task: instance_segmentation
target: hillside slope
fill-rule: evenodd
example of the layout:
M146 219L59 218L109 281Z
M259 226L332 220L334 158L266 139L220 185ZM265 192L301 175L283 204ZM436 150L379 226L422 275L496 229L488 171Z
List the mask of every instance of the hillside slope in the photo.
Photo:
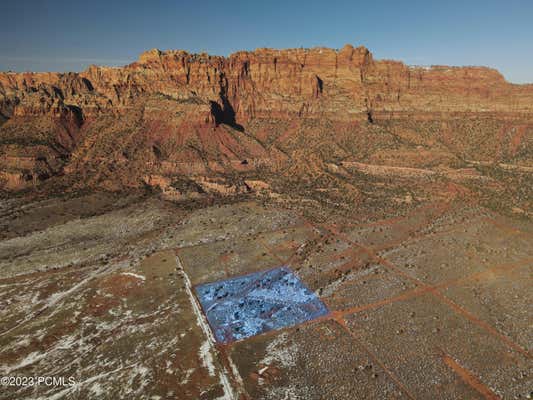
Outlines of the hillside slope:
M339 50L323 48L278 50L268 49L234 53L227 58L186 52L151 50L142 54L137 62L118 68L92 66L82 73L0 73L0 186L6 190L34 189L47 190L49 186L119 190L145 186L160 187L170 198L197 197L207 192L233 194L274 187L282 192L298 185L310 185L313 191L320 189L329 196L334 188L350 195L350 199L365 198L355 188L363 176L376 175L374 170L360 165L384 166L383 176L394 178L401 170L388 167L426 169L439 176L459 182L468 181L468 188L475 191L497 190L487 197L501 197L498 189L511 196L512 207L529 210L531 197L526 188L531 180L533 128L533 85L512 85L495 70L482 67L412 67L396 61L375 60L366 48L347 45Z

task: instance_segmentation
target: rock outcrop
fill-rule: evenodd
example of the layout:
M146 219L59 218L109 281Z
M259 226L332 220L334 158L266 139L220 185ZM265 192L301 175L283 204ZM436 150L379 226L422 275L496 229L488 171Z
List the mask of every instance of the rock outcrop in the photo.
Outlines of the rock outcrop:
M0 146L3 187L14 189L34 185L54 175L79 175L85 177L79 182L105 182L113 188L117 180L134 186L143 184L150 173L185 174L220 172L245 169L244 159L250 160L249 167L276 165L290 157L292 142L303 130L314 136L307 121L318 121L324 135L329 128L342 133L333 135L332 142L350 139L361 124L393 124L396 131L417 130L412 121L439 121L434 139L461 153L460 138L469 132L451 127L459 115L491 120L488 139L501 140L510 134L515 155L520 154L521 144L530 140L530 118L533 114L533 85L511 85L495 70L482 67L412 67L396 61L375 60L366 48L346 45L340 51L327 48L241 51L226 57L154 49L141 54L137 62L118 68L92 66L80 73L0 73ZM503 151L500 143L487 151L493 158ZM393 121L404 121L399 127Z

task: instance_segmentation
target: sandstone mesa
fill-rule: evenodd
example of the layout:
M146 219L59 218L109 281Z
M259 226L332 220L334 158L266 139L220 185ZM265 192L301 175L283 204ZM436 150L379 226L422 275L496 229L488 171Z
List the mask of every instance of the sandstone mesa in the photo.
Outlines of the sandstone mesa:
M530 166L533 107L533 85L509 84L497 70L483 67L412 67L397 61L375 60L367 48L347 45L339 50L326 48L241 51L226 57L154 49L141 54L137 62L118 68L92 66L80 73L0 73L0 183L3 189L16 190L34 187L54 177L61 177L77 187L90 186L114 189L144 185L166 187L178 176L195 176L202 180L233 171L253 170L262 167L298 174L299 162L320 164L334 160L375 162L377 158L396 158L376 148L362 158L346 147L346 141L373 149L375 136L359 141L377 125L386 126L395 135L433 152L444 152L446 157L476 160L480 162L509 162ZM300 137L308 141L307 150L293 142ZM320 152L316 146L322 140L329 142L328 149ZM388 150L398 150L398 146L388 143Z

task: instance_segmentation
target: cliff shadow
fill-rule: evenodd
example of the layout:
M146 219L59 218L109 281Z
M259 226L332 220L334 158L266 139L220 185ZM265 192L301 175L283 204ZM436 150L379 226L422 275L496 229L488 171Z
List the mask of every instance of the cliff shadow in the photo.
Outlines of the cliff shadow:
M225 124L231 127L240 132L244 132L244 127L236 122L235 116L236 114L231 104L225 96L221 97L222 105L214 101L210 101L211 112L215 120L215 125Z

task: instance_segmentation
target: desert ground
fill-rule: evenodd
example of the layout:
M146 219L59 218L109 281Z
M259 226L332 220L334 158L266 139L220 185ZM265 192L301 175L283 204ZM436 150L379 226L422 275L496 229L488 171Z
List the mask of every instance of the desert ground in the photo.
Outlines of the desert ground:
M102 192L66 194L44 199L20 196L1 201L0 284L0 375L73 377L76 384L67 386L2 387L0 399L338 399L526 399L532 396L531 357L531 281L533 224L526 218L503 216L486 207L463 200L460 189L450 183L441 187L441 196L376 211L322 218L311 201L287 202L278 197L244 196L184 204L162 200L160 195L134 191L127 195ZM325 303L330 312L319 318L222 345L214 340L193 288L199 284L286 265Z

